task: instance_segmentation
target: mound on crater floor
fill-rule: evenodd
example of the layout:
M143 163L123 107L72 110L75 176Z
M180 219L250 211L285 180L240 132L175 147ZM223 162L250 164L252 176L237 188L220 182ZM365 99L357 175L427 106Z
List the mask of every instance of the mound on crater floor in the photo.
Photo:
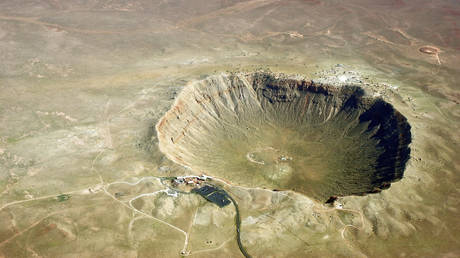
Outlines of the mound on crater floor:
M156 125L160 149L172 160L191 169L198 174L203 173L228 180L236 184L252 187L265 187L273 189L288 189L300 192L319 201L325 201L334 196L358 195L380 191L389 187L391 183L402 178L406 163L409 159L411 138L410 127L406 119L388 103L378 98L366 96L364 90L356 86L339 86L318 84L307 80L261 72L257 73L212 76L204 80L193 83L183 90L172 107Z

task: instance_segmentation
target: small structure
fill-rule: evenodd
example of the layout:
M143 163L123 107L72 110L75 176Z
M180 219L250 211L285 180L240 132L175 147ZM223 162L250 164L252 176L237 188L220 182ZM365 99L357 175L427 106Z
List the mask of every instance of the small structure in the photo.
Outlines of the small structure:
M228 194L223 190L213 186L207 185L204 186L200 188L196 188L192 189L191 193L195 193L200 195L208 201L213 203L217 205L222 208L222 207L227 206L231 202L228 197Z

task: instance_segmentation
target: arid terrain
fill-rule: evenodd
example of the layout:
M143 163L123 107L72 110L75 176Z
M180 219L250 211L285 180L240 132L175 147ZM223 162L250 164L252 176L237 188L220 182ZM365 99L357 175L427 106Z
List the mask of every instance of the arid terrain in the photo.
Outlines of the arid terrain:
M460 106L460 5L459 1L379 0L375 1L267 0L232 1L176 0L149 1L97 0L64 1L58 0L26 1L3 1L0 8L0 257L241 257L249 255L253 257L460 257ZM254 72L284 74L319 84L360 87L370 96L392 105L410 124L410 156L401 179L397 175L389 188L373 194L340 196L326 205L320 190L313 182L324 177L318 168L291 188L293 179L283 181L287 172L295 174L314 161L323 165L321 153L339 153L340 161L329 155L327 172L339 167L352 172L357 160L368 161L366 152L358 148L349 156L332 137L320 146L300 144L309 140L298 132L263 130L264 134L248 133L258 144L222 142L215 135L186 138L192 146L201 146L189 155L184 155L189 149L158 133L158 125L197 84L209 79ZM266 142L276 142L284 137L291 143L320 157L288 165L302 155L281 153ZM207 184L213 184L212 193L197 194L190 189ZM251 163L261 180L242 169L242 162ZM241 120L223 120L235 127ZM267 171L259 166L267 164L271 166ZM372 145L364 139L361 146ZM357 147L347 141L347 148Z

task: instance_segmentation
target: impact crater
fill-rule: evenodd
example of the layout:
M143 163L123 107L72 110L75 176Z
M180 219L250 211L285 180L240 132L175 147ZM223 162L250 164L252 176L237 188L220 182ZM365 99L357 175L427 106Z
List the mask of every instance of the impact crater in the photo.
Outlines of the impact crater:
M391 183L402 178L410 154L411 132L408 120L390 104L379 98L369 97L361 87L346 85L326 85L302 78L263 72L215 75L189 85L180 93L171 109L156 124L160 150L170 159L193 170L197 174L205 174L227 180L235 184L251 187L262 187L297 191L319 201L324 202L338 196L359 195L377 192L389 188Z

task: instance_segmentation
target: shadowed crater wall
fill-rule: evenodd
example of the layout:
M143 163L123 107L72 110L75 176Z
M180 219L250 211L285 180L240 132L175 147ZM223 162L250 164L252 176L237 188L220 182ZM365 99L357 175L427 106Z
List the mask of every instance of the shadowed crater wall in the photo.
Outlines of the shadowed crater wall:
M307 80L268 73L253 73L212 76L185 87L172 107L157 124L160 150L172 160L190 168L197 174L203 173L224 179L236 184L252 187L265 187L273 189L289 189L300 192L319 201L325 201L334 196L356 195L378 192L389 187L391 183L402 178L406 163L409 159L411 138L410 127L406 119L388 103L380 99L367 96L361 88L354 86L338 86L318 84Z

